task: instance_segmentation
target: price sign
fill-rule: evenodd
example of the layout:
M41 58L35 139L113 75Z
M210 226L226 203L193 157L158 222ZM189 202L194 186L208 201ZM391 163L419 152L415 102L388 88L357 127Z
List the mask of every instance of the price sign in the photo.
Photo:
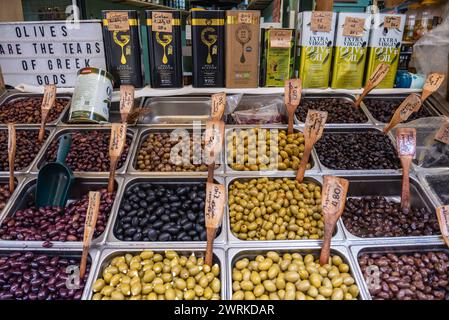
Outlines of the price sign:
M226 93L216 93L218 94L213 94L211 97L211 112L210 112L212 121L213 120L220 120L222 117L225 109L226 103Z
M172 33L173 18L173 14L168 12L153 12L152 15L152 31L155 32L161 32Z
M237 16L237 20L239 24L252 24L253 22L253 16L252 12L239 12Z
M121 85L120 88L120 108L121 118L122 122L126 122L127 120L128 115L132 109L134 104L134 98L135 90L134 86L130 85Z
M399 16L385 16L384 19L384 28L391 29L399 29L401 24L401 17Z
M449 120L448 120L440 127L435 136L435 140L437 140L443 143L448 144L449 144Z
M448 239L449 235L449 205L445 205L447 206L442 206L438 207L436 211L439 224L442 236Z
M323 11L316 11L312 12L311 20L311 24L310 28L312 32L331 32L331 27L333 12Z
M118 123L113 123L111 126L111 132L109 150L110 157L119 157L123 150L126 140L127 127L126 123L116 124Z
M128 31L129 29L128 12L123 12L118 11L114 12L106 12L107 27L109 31Z
M206 186L205 216L206 228L217 228L221 223L224 209L225 199L225 188L222 184L207 183Z
M320 139L323 133L328 114L326 111L320 111L309 109L307 115L305 125L304 135L306 142L309 138L313 144Z
M48 112L53 106L55 102L56 96L56 91L57 89L55 85L46 85L44 89L44 93L42 102L41 109L46 111Z
M327 215L335 217L337 219L340 217L344 209L349 184L348 180L342 178L331 176L324 176L324 182L323 186L322 199L323 213Z
M88 251L90 246L95 229L96 224L100 205L100 198L101 200L100 192L95 192L89 191L89 200L84 227L83 244L83 249L81 262L80 273L80 277L84 278L85 273L87 264Z
M396 132L397 149L400 157L405 156L414 157L416 153L416 129L412 128L399 128Z
M270 47L275 48L290 48L291 44L292 32L292 30L283 30L275 29L270 31Z
M362 37L364 32L365 18L347 17L345 19L343 30L343 36Z
M284 96L284 102L287 106L291 105L298 106L300 102L301 98L301 93L302 89L301 80L299 79L291 79L285 81Z
M431 73L427 78L423 87L423 89L421 99L423 101L425 100L439 88L443 82L445 78L445 75L440 73Z
M376 68L370 77L369 80L373 87L375 87L380 84L380 83L385 77L388 74L390 67L388 64L384 63L380 63Z

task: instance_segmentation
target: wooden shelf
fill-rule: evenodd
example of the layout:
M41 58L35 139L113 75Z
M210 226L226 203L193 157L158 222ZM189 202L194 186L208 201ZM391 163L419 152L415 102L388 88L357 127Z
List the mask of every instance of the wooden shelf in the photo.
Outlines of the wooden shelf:
M274 0L253 0L249 2L247 9L250 10L263 10Z
M164 10L179 10L184 15L188 15L189 11L179 9L172 7L167 6L139 0L107 0L110 2L124 4L132 5L133 6L147 9Z

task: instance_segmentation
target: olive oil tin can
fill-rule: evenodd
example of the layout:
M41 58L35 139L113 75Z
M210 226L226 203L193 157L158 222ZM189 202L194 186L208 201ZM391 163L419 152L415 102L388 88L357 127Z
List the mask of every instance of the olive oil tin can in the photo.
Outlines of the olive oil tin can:
M149 40L150 78L152 88L181 88L183 84L182 55L181 30L181 15L180 11L152 11L146 11L146 22Z
M109 108L111 100L113 88L113 76L108 72L102 69L89 67L78 70L78 72L70 107L69 120L70 123L101 123L108 122L109 118Z
M114 76L116 88L122 85L132 85L137 88L142 87L142 77L140 43L139 36L138 13L134 10L122 10L118 11L102 11L103 21L103 35L105 46L107 65L107 70Z
M207 11L192 11L192 44L193 66L193 87L224 87L225 75L225 11L219 10L209 10Z
M261 29L261 47L260 86L275 87L283 87L285 84L285 80L291 79L293 77L294 69L294 61L295 57L294 53L295 47L295 33L293 29L270 29Z

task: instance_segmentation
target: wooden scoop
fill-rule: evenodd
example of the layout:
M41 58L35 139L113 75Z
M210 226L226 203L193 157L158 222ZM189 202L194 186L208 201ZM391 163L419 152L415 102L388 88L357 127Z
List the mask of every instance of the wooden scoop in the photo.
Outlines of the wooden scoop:
M309 159L313 146L321 137L323 133L324 127L327 117L328 113L325 111L320 111L309 109L306 117L304 132L305 146L303 154L298 170L296 178L299 182L302 182Z
M38 141L41 142L43 141L45 134L45 126L48 115L55 102L56 96L56 86L54 85L46 85L44 89L44 93L42 102L41 107L41 123L38 137Z
M409 174L411 163L415 155L416 151L416 128L398 128L396 132L397 151L400 158L403 170L402 188L401 203L401 207L405 213L408 213L410 206L410 193L409 178Z
M384 63L380 63L373 72L369 78L366 84L362 93L358 98L355 103L355 107L359 107L360 104L364 97L382 82L382 81L388 73L390 67L388 64Z
M224 185L211 183L207 182L206 187L205 215L206 233L207 231L207 241L206 256L205 263L210 266L212 266L213 250L213 245L216 233L217 228L221 225L224 209L225 199L225 189Z
M5 83L1 67L0 65L0 92L4 91L6 86Z
M9 190L11 194L13 193L15 188L14 177L14 168L16 149L16 133L15 126L13 123L9 123L8 126L8 151L9 173Z
M441 232L441 234L447 246L449 247L449 205L445 205L447 206L443 206L437 207L436 211L439 224Z
M322 194L322 202L324 221L324 239L320 257L320 264L323 265L329 263L331 240L332 236L337 222L344 210L349 183L349 181L342 178L331 176L324 176L324 180Z
M445 76L444 74L438 73L431 73L427 78L423 87L423 89L421 97L421 101L423 102L440 87L444 80Z
M134 86L130 85L121 85L120 88L120 109L121 119L122 123L126 123L128 119L129 114L133 108L134 104L134 98L135 90Z
M211 98L211 107L210 116L211 120L221 120L222 116L223 116L226 104L226 93L222 92L224 93L217 93L212 95Z
M288 115L288 134L293 134L293 124L295 112L300 103L302 90L302 84L300 79L285 80L284 95L284 103L285 103Z
M82 256L80 268L80 278L83 279L85 274L87 262L88 254L90 246L95 229L96 224L100 205L100 196L101 198L100 192L89 191L89 201L87 210L86 214L86 218L84 227L83 246Z
M206 122L205 142L205 146L206 162L208 165L208 175L207 182L213 183L213 179L214 175L215 165L217 157L221 153L224 137L224 129L225 125L222 120L210 120Z
M116 168L124 147L126 141L127 125L126 123L117 124L113 123L111 127L111 132L109 149L110 163L110 170L108 186L108 192L114 192L114 185Z
M449 118L446 118L446 121L441 125L439 129L436 133L434 139L445 144L448 144L449 146Z
M397 109L394 114L389 123L384 129L383 132L386 134L399 123L407 120L411 114L419 110L422 104L421 98L417 94L413 93L408 96L405 99Z

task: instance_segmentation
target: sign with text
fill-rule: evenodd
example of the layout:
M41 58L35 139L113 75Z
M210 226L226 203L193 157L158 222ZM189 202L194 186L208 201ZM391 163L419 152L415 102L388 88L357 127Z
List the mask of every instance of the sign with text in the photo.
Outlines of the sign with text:
M78 30L64 21L40 22L0 23L0 65L3 71L5 83L14 86L22 83L40 86L54 84L60 87L74 87L77 71L82 68L89 67L106 68L101 24L99 20L80 21Z

